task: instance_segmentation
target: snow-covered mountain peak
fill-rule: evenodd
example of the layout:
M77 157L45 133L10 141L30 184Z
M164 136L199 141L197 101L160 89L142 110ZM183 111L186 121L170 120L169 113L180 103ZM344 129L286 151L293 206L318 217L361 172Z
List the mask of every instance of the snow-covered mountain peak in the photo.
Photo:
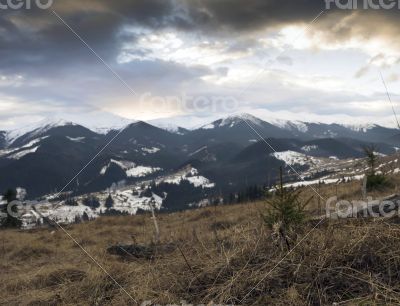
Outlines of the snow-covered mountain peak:
M20 137L30 132L32 138L33 137L44 133L55 127L69 126L73 126L78 124L62 119L58 118L47 118L37 123L28 125L17 129L11 130L6 132L6 140L8 144L10 144Z
M288 130L293 131L297 131L305 133L308 131L308 123L296 120L296 121L287 120L281 119L271 119L273 120L268 120L268 122L277 127Z
M79 124L60 118L51 118L49 119L45 119L38 123L38 128L36 129L49 129L57 127L68 126L75 126Z
M232 123L237 124L237 123L241 123L241 121L245 120L251 123L258 125L263 122L262 120L250 114L246 113L241 113L241 114L230 116L224 119L223 120L222 125L231 125Z
M201 127L201 129L210 129L224 127L233 127L244 123L244 121L257 126L262 124L263 122L262 120L250 114L246 113L240 113L242 114L233 115L220 119L209 124Z
M180 126L172 122L168 121L168 119L156 119L154 120L146 121L147 123L164 130L168 131L168 132L180 135L183 135L187 130Z

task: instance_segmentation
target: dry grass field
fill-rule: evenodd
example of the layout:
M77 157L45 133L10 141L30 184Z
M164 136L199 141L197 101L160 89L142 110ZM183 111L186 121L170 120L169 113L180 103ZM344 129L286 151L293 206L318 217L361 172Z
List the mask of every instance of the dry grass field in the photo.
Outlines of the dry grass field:
M327 220L315 227L317 221L310 221L289 234L292 251L288 252L287 247L274 238L274 233L264 225L260 213L265 210L265 204L261 202L240 205L212 207L178 213L158 215L162 243L173 243L177 248L171 253L160 252L152 259L138 259L128 255L121 257L109 254L106 248L119 243L149 245L153 238L154 226L150 215L141 215L129 217L103 217L94 221L64 227L66 231L113 277L120 287L61 229L38 229L29 231L11 230L0 230L0 305L139 305L146 301L152 301L144 305L182 304L183 300L194 304L275 305L360 305L400 305L400 233L399 218L375 219ZM360 182L354 182L339 185L338 190L332 185L322 186L319 191L324 198L335 195L352 199L360 196ZM318 200L311 201L310 214L317 214ZM310 188L304 188L305 197L311 194ZM381 194L394 193L394 188ZM392 178L395 187L399 178Z

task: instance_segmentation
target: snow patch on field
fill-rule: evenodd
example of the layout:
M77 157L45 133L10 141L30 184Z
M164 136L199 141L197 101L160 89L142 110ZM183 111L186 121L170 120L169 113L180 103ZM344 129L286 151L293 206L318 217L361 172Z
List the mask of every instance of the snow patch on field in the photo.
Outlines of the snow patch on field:
M8 158L18 160L25 156L29 154L34 153L38 150L39 146L29 149L20 151L9 156L8 157Z
M285 184L284 188L285 187L298 187L314 185L319 184L319 182L327 184L337 183L339 181L344 179L345 180L361 180L364 178L364 174L361 175L349 176L339 179L337 178L325 178L307 181L302 181L291 183Z
M192 176L194 177L190 177L186 178L188 181L196 187L210 188L214 188L215 186L215 184L210 182L208 179L202 176Z
M124 170L127 176L130 177L135 177L137 178L144 177L151 174L162 170L162 168L145 166L137 165L133 162L129 161L119 161L112 159L111 159L110 163L102 168L100 172L101 175L105 175L112 162L118 166L123 170Z
M313 158L301 153L293 151L284 151L282 152L277 152L270 154L273 156L278 159L283 161L288 165L292 166L295 165L306 165L310 163L313 159Z
M102 168L100 172L101 175L105 175L110 165L109 163L108 165L107 165L103 167Z
M126 170L126 173L128 177L143 177L158 171L163 170L160 168L156 168L158 167L153 168L153 167L140 166L136 166L132 168Z
M81 218L86 213L90 219L94 219L100 216L101 213L106 211L105 203L110 193L106 192L92 194L100 201L100 208L92 209L82 204L84 197L75 198L79 206L68 206L63 203L60 205L47 202L47 203L36 205L36 209L44 216L55 220L55 221L68 224L75 222L76 218ZM111 196L113 200L113 205L112 209L120 212L127 213L132 215L136 214L139 209L147 211L151 210L152 207L157 210L161 209L163 201L163 198L153 193L151 197L140 197L140 190L132 189L122 189L120 190L116 190L111 193Z
M20 148L28 148L33 146L37 144L43 140L48 138L50 136L46 136L42 137L32 140ZM17 149L19 148L15 149L15 150L19 150Z
M139 193L132 190L118 190L111 194L114 202L113 209L122 212L126 212L133 215L136 214L139 209L149 211L152 206L157 210L161 209L163 200L161 197L153 193L151 197L140 197ZM105 203L105 199L109 195L105 194L103 200ZM98 211L106 209L104 207L100 207Z
M73 142L80 142L80 143L84 142L85 138L86 137L78 137L74 138L72 137L66 136L66 138Z
M75 221L76 217L81 217L84 215L85 211L89 218L97 218L98 214L93 210L88 207L83 205L75 206L70 206L62 205L55 208L50 208L47 214L42 214L45 216L51 217L53 219L60 222L71 223Z
M160 149L155 147L151 147L153 148L142 148L142 151L147 153L152 154L156 153L160 151Z
M203 176L198 175L198 170L194 168L187 168L185 169L172 175L168 176L165 178L157 181L157 184L164 183L174 184L178 185L183 181L187 181L194 185L196 187L210 188L214 188L215 187L215 183L213 183L208 179Z

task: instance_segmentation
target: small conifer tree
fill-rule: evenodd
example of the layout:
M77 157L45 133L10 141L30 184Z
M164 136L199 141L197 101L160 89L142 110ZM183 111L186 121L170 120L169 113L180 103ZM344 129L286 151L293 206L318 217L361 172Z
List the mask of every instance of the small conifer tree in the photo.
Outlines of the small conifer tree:
M114 203L114 201L111 195L111 193L107 198L105 202L105 206L107 210L111 209L113 207Z
M369 145L371 146L367 146L363 147L364 152L366 157L367 164L369 167L368 171L366 174L366 189L369 191L376 189L379 189L390 186L390 183L385 175L381 173L378 174L376 171L376 165L378 161L378 157L376 153L377 149L374 145Z

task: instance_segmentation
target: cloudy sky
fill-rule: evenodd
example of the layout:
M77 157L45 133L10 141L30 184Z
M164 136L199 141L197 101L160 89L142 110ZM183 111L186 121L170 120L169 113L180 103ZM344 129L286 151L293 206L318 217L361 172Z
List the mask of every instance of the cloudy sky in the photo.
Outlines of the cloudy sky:
M400 43L399 10L325 10L325 2L318 0L79 0L54 0L53 7L43 11L32 4L32 9L0 10L0 128L7 129L55 116L79 117L84 114L112 113L126 118L146 120L166 118L187 126L230 113L249 112L264 118L275 117L294 120L356 123L370 121L388 125L394 125L394 116L380 76L380 71L386 82L395 108L400 114Z

